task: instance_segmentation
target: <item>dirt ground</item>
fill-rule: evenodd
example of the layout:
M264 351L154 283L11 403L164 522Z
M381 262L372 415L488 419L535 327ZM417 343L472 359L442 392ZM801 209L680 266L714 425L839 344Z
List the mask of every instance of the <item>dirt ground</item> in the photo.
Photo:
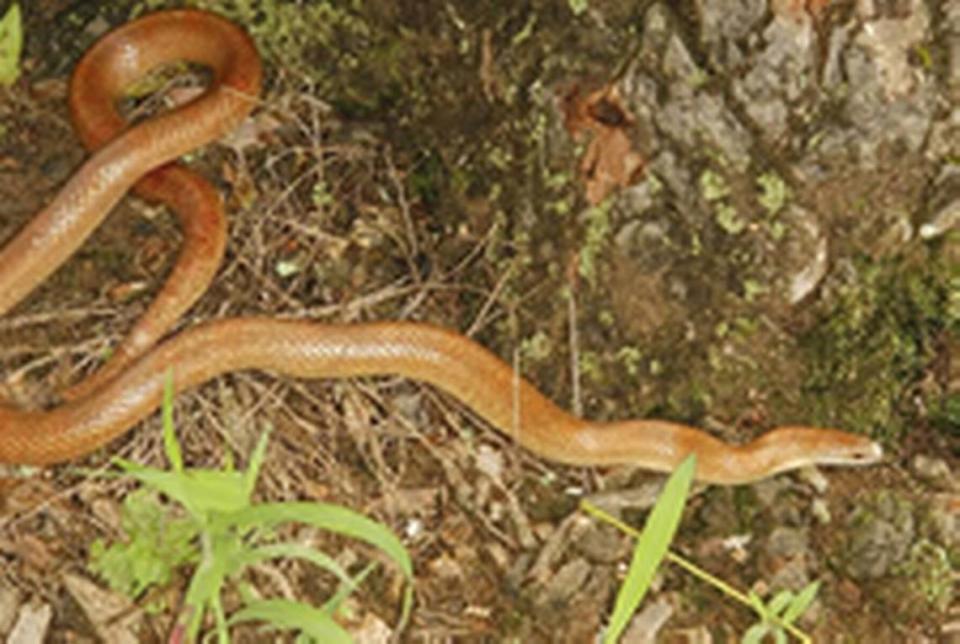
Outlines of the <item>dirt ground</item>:
M267 77L260 105L235 134L187 159L224 192L230 219L227 258L207 292L177 329L225 316L260 315L334 322L415 319L453 328L487 346L562 406L594 419L657 417L700 426L728 441L745 441L781 423L834 426L875 437L889 454L878 467L801 471L740 488L697 487L672 548L734 587L768 597L820 580L818 601L799 625L817 641L960 642L960 607L956 594L960 541L960 188L955 169L960 158L960 2L745 1L735 2L314 2L225 0L190 3L222 13L248 29L262 51ZM630 539L577 510L584 498L639 526L663 478L637 469L561 467L524 450L431 387L394 377L312 382L248 372L226 375L177 397L176 424L190 465L216 467L233 453L242 464L265 428L273 429L257 498L341 503L391 526L414 556L415 606L410 624L396 633L402 581L389 565L377 569L355 595L345 624L358 640L590 642L603 632L630 553ZM148 600L117 598L88 564L93 541L121 539L120 509L132 483L95 477L115 456L163 467L159 413L106 447L68 466L0 469L0 634L39 614L38 642L111 641L100 626L120 604L128 641L166 641L190 571L149 596L167 608L141 612ZM181 241L178 226L164 210L131 198L122 203L67 264L0 322L0 397L22 407L56 405L57 392L91 372L138 318L165 279ZM137 15L182 3L42 0L24 6L25 48L20 81L0 92L0 244L14 235L87 157L69 122L65 98L71 66L97 37ZM753 623L753 613L676 567L665 563L625 642L735 641ZM320 605L336 586L307 566L277 563L251 572L256 588ZM130 103L149 112L204 82L203 73L189 70L148 87L161 98ZM363 567L370 549L311 533L347 566ZM237 641L265 641L264 633L239 630Z

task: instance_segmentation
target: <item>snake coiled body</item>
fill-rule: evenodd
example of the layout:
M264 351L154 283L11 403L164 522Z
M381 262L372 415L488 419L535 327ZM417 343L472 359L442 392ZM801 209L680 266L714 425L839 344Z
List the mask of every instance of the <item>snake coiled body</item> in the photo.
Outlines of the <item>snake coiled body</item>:
M43 464L60 462L85 455L125 432L159 406L167 373L172 369L177 392L226 372L251 368L301 378L333 378L385 374L400 375L430 383L452 395L532 452L554 461L579 465L630 465L667 472L693 451L698 455L697 478L708 482L731 484L749 482L804 465L874 463L881 457L880 447L865 437L827 428L780 427L745 445L729 445L693 427L657 420L635 420L605 423L583 420L562 410L487 349L456 332L422 323L392 322L342 325L260 318L235 318L203 323L156 344L186 308L200 296L220 262L225 238L221 201L207 181L182 167L164 164L223 135L243 120L255 103L261 80L260 60L250 39L232 23L204 11L180 10L155 13L117 29L100 40L79 63L71 84L71 109L81 137L94 153L47 206L0 251L0 315L8 311L65 261L130 188L144 196L168 204L180 215L186 245L161 293L103 369L67 392L67 402L51 410L29 411L0 405L0 462ZM214 80L202 98L128 129L113 105L126 86L161 63L187 59L213 69Z

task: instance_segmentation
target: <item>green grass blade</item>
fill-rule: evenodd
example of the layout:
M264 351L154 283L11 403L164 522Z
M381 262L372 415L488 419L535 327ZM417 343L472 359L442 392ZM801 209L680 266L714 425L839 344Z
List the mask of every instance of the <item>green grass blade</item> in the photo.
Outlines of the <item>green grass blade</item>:
M357 587L361 585L369 574L378 567L376 563L371 562L364 567L352 580L352 586L342 584L337 590L332 597L325 602L322 609L329 614L334 615L341 605L353 591ZM398 632L403 629L397 628ZM404 619L401 623L405 622Z
M270 428L262 433L254 450L250 458L249 465L244 476L244 491L247 498L252 496L258 476L266 456L266 450L270 434Z
M131 462L118 459L117 463L133 477L149 487L161 492L182 505L197 519L201 519L211 512L232 513L249 506L249 499L246 494L242 472L192 469L181 472L161 470L142 466Z
M257 620L266 622L275 627L298 630L319 642L335 644L350 644L352 640L347 632L323 611L302 603L279 599L269 599L248 604L232 615L229 621L231 625L241 622Z
M632 561L625 579L617 596L610 624L604 636L604 642L610 644L617 641L650 586L656 571L666 554L680 521L695 471L696 462L695 455L690 455L671 475L649 516L635 547Z
M13 3L0 21L0 86L9 86L16 81L20 73L20 61L23 39L22 25L19 4Z
M769 619L769 610L761 597L754 591L750 590L748 595L750 604L761 620L766 621Z
M409 554L397 537L385 526L344 507L328 504L309 502L264 503L246 508L231 515L230 520L239 526L254 527L272 527L279 523L293 521L307 524L364 541L380 549L395 563L409 580L413 578L412 561Z
M334 575L344 584L355 589L356 582L343 567L332 558L321 551L304 545L292 543L281 543L262 546L246 551L241 555L243 565L247 566L256 564L266 560L278 558L298 558L310 562Z
M161 411L164 448L172 469L177 472L182 472L184 468L182 453L179 443L176 437L173 414L175 393L174 384L174 373L172 367L166 373Z

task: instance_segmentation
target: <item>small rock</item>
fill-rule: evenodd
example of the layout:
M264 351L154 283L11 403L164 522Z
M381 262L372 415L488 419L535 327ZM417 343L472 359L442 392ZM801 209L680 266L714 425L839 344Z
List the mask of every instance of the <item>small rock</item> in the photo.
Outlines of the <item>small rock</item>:
M932 240L960 227L960 169L953 165L946 165L940 172L934 183L934 187L929 201L927 221L920 226L919 234L922 239ZM931 148L941 147L943 156L949 155L960 134L960 110L953 110L947 119L938 121L931 137Z
M352 640L358 644L374 644L391 641L393 633L392 629L382 620L373 613L367 613L364 617L362 624L355 628L351 629Z
M16 619L17 613L21 600L21 593L16 587L3 584L0 587L0 633L4 633L8 632Z
M53 613L52 609L49 604L45 603L38 605L27 603L22 606L15 624L6 641L7 644L33 644L46 641L49 627Z
M893 568L905 558L916 533L912 504L891 494L884 494L879 498L857 509L851 516L849 521L852 531L846 559L848 573L855 579L875 579L889 574Z
M776 15L764 32L765 47L747 73L733 81L733 91L747 113L760 128L767 140L776 141L783 136L789 126L790 111L787 105L796 105L809 89L810 71L815 64L817 40L811 20L799 20L783 15Z
M757 482L751 486L759 504L763 508L771 508L782 498L781 495L790 489L790 482L784 477L773 477Z
M916 455L911 462L911 471L919 478L932 486L942 490L952 490L957 489L957 482L948 464L944 459L925 456L926 455Z
M933 497L929 514L929 518L935 537L949 548L960 548L960 495L954 494L940 494Z
M808 585L811 580L810 570L805 557L801 556L797 556L789 560L778 568L773 574L770 579L770 588L775 592L782 590L787 590L798 591Z
M564 565L546 585L543 594L543 600L546 605L563 605L568 603L585 585L590 575L592 567L584 558L577 558Z
M502 481L504 465L502 452L494 449L487 445L479 445L477 452L477 468L492 479L496 481Z
M821 470L815 467L809 467L799 470L798 475L801 479L812 487L816 493L822 495L826 493L829 488L829 479L825 476Z
M589 560L594 562L612 564L621 560L628 553L631 541L624 538L622 534L611 526L598 525L586 531L576 543L577 549Z
M64 580L65 587L81 608L103 641L120 644L135 644L138 640L137 627L142 615L127 598L119 594L101 588L80 575L65 575Z
M830 512L829 507L825 500L821 498L816 498L812 501L810 509L812 515L820 525L828 525L832 520L832 516Z
M620 640L622 644L655 644L658 640L658 634L673 614L673 607L666 601L661 599L646 605L631 621L629 626Z
M619 517L624 510L645 510L653 507L663 489L663 481L654 481L649 483L620 490L613 490L594 493L586 497L586 500L607 513Z
M676 642L684 644L712 644L713 641L712 636L706 626L701 626L697 627L671 630L665 633L665 641Z
M809 554L809 536L805 530L785 527L778 527L768 537L765 551L767 555L777 558L792 558Z

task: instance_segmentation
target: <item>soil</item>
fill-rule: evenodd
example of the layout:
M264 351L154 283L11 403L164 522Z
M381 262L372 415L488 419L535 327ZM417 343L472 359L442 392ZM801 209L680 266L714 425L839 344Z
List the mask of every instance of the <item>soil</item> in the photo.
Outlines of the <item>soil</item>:
M266 1L190 3L223 13L249 29L263 54L268 76L260 107L235 136L192 154L189 163L218 183L231 216L227 258L207 293L178 326L234 315L280 316L334 322L409 318L452 327L489 347L562 405L595 418L659 417L698 425L730 441L747 440L778 424L831 425L874 436L890 455L879 467L799 472L745 487L696 487L671 548L732 586L766 598L820 581L818 600L798 625L817 641L949 641L960 636L960 610L954 589L960 552L960 243L950 171L960 153L953 111L953 3L905 2L885 13L848 2L741 2L727 14L707 0L676 3L538 2L499 7L467 2L303 3ZM273 430L256 495L259 501L310 500L341 504L384 523L400 537L413 558L415 605L409 624L396 631L404 583L393 567L379 565L352 597L341 621L357 640L589 642L604 631L630 554L631 538L577 510L585 498L639 528L663 477L636 470L562 467L526 452L429 386L393 378L312 382L237 372L180 395L175 404L177 434L190 467L219 467L231 457L245 464L263 430ZM94 541L122 541L121 509L133 483L100 476L116 457L166 467L159 413L111 444L68 466L0 469L0 633L8 634L30 615L45 614L42 641L111 641L106 595L132 608L122 630L133 641L167 641L189 581L189 567L148 595L123 599L89 564ZM21 407L56 405L57 392L91 372L143 312L175 260L180 238L175 220L162 209L129 197L55 275L0 321L0 397ZM19 81L0 92L0 244L26 223L87 156L71 129L65 103L69 69L96 37L139 14L180 3L43 1L24 7L25 48ZM753 612L674 565L664 563L625 641L733 641L757 621ZM246 577L260 592L322 605L337 581L304 564L270 563ZM293 530L355 572L376 557L372 549L316 532ZM868 40L871 28L918 36L900 49ZM152 101L163 105L178 89L161 78ZM238 628L237 641L263 641L263 632ZM202 86L203 75L189 72L176 83ZM897 128L882 120L900 108Z

